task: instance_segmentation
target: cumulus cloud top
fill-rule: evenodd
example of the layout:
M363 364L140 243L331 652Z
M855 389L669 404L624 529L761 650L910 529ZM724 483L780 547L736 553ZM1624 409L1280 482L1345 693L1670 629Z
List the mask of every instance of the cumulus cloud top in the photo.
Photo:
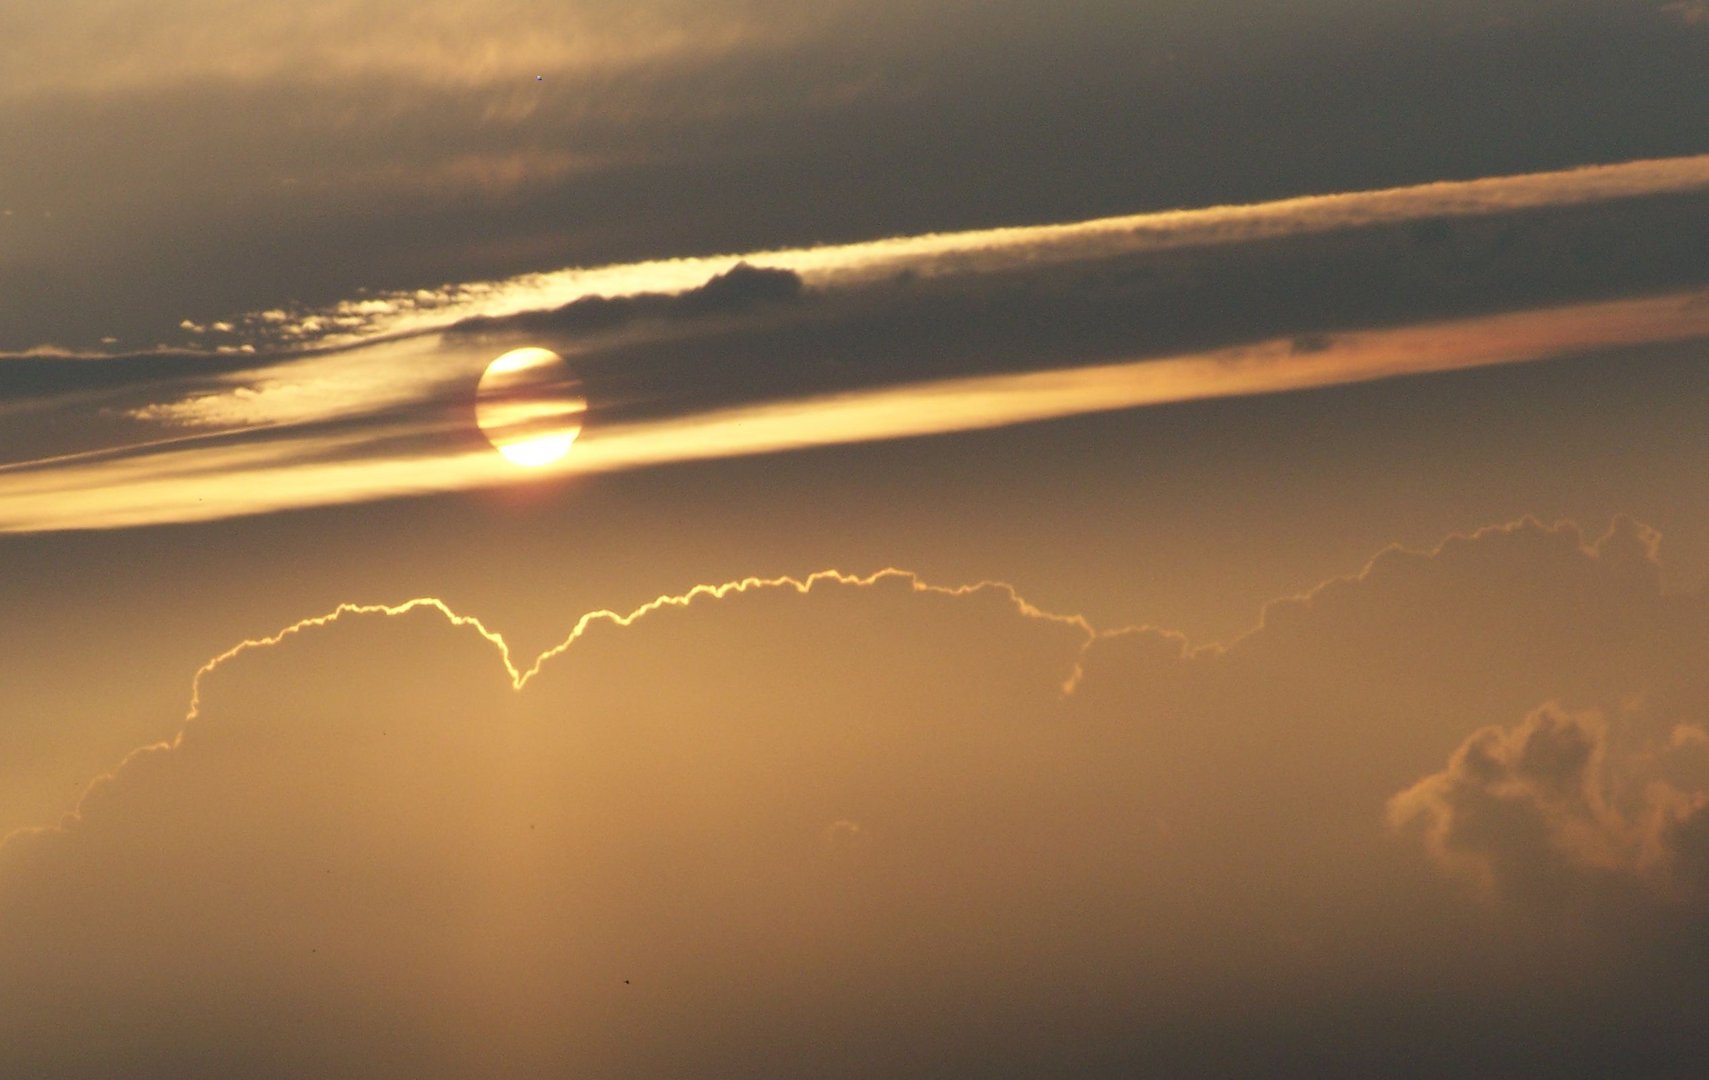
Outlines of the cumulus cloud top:
M1657 593L1654 532L1624 521L1593 543L1573 527L1521 522L1415 553L1392 552L1224 650L1195 650L1157 630L1096 631L1081 618L1043 613L1005 585L939 588L902 572L734 582L666 597L628 614L592 613L531 666L514 659L493 630L434 601L342 610L233 647L197 674L192 720L175 743L137 752L61 828L15 834L0 851L0 1025L16 1058L51 1075L99 1075L119 1061L175 1076L200 1069L449 1076L502 1068L646 1075L668 1067L762 1075L1075 1067L1094 1073L1255 1066L1255 1057L1285 1053L1317 1073L1345 1054L1374 1067L1403 1063L1426 1036L1444 1072L1476 1060L1495 1036L1484 1005L1537 943L1608 930L1588 970L1581 943L1559 961L1599 986L1617 987L1639 961L1631 914L1700 905L1709 754L1691 676L1705 638L1701 600ZM1457 883L1466 874L1532 926L1523 939L1481 918ZM1572 611L1538 641L1482 633L1488 619ZM1538 1059L1559 1066L1630 1046L1624 1029ZM1614 706L1528 706L1491 725L1476 719L1511 702L1580 697ZM1432 623L1461 627L1470 644L1458 652L1419 633ZM1585 1004L1559 995L1521 1027ZM1396 1027L1370 1021L1372 1006L1412 1017ZM1229 1041L1258 1016L1271 1037ZM1690 1033L1664 1027L1661 1046L1680 1049ZM1446 1011L1408 1013L1419 992ZM1622 627L1646 661L1620 653Z

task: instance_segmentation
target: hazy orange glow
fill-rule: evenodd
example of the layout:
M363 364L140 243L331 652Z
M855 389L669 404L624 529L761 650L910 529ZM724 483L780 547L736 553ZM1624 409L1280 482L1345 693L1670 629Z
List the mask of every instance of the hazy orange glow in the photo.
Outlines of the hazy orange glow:
M1709 1L1329 0L352 0L246 5L213 0L0 1L0 1080L970 1077L1178 1078L1697 1076L1709 1051L1709 346Z
M1548 711L1464 738L1476 701L1532 700L1538 671L1620 679L1620 662L1581 647L1622 625L1689 677L1703 637L1652 637L1650 533L1628 522L1589 545L1576 530L1527 522L1457 538L1432 552L1384 552L1359 575L1280 606L1248 640L1202 653L1159 631L1096 632L1085 618L1045 613L1000 583L941 588L903 571L733 580L658 597L625 613L593 611L523 671L503 635L435 598L388 606L351 603L225 650L196 671L189 719L176 738L130 754L58 827L14 831L0 849L3 985L46 986L68 969L120 1009L136 986L221 995L232 941L246 943L237 963L278 965L321 995L355 984L360 1002L333 998L360 1054L399 1011L452 1031L453 1075L491 1075L522 1054L532 1075L567 1075L563 1062L622 1060L628 1023L691 1042L704 1015L757 1041L777 1029L764 988L804 969L836 973L808 990L865 1038L875 1023L849 1011L900 986L924 1007L954 1009L982 986L1026 1004L1091 988L1118 1001L1123 1025L1191 1009L1199 994L1275 975L1293 988L1362 963L1432 979L1468 929L1439 915L1459 885L1429 863L1479 868L1502 904L1544 871L1554 892L1618 875L1640 917L1690 887L1695 796L1650 786L1652 811L1615 818L1618 768L1655 767L1608 741L1604 722ZM1412 785L1424 840L1385 832L1382 808ZM1490 628L1488 640L1432 639L1445 618ZM1523 815L1516 825L1479 816L1492 800ZM1380 958L1348 928L1383 935ZM1506 946L1480 931L1473 956ZM1112 961L1142 973L1104 982Z

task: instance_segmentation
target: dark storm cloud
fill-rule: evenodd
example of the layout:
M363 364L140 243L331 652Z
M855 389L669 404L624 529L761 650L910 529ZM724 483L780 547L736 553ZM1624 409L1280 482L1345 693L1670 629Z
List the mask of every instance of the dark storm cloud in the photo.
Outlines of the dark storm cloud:
M300 20L264 13L207 21L194 5L119 5L53 16L11 15L0 140L11 148L0 247L1 345L164 340L181 319L347 296L359 287L408 288L550 267L1109 214L1700 152L1709 92L1704 35L1679 4L1589 2L1444 4L1280 2L1134 4L1087 0L1055 5L1048 20L1028 1L827 6L805 13L773 4L642 4L595 12L528 4L428 5L409 20L372 1Z

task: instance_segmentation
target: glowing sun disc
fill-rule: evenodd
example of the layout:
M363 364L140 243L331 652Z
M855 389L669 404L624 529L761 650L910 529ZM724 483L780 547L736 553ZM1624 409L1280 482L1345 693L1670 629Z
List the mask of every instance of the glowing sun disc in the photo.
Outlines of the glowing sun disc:
M568 453L581 430L586 404L579 381L566 361L549 349L529 347L508 351L491 362L480 379L476 394L476 421L483 434L499 453L518 466L537 468L558 461Z

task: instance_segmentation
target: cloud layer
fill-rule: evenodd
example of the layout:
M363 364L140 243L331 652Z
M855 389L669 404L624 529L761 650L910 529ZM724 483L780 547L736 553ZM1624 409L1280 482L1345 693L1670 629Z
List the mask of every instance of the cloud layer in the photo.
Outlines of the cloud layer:
M553 268L1108 215L1704 152L1703 26L1684 5L1653 0L1408 4L1393 0L1235 0L1222 4L1066 0L1045 20L1029 0L815 4L810 12L764 0L551 4L522 0L412 4L365 0L309 10L220 12L204 0L119 1L0 15L0 141L14 149L0 208L0 348L119 339L127 349L163 341L184 318L206 326L239 310L333 303L360 288L411 290Z
M584 437L558 472L585 473L984 428L1169 402L1286 391L1709 337L1702 204L1709 171L1700 157L1572 171L1033 228L892 239L841 247L768 252L728 266L707 258L629 265L355 300L313 314L272 309L223 325L256 355L215 354L202 368L182 356L15 360L19 445L0 468L0 530L22 532L186 521L496 485L525 478L488 453L472 426L473 387L486 363L509 348L542 343L571 359L589 395Z
M494 632L429 600L387 609L352 607L229 650L197 675L194 714L176 743L137 752L58 829L13 835L0 854L0 1025L15 1059L45 1075L279 1075L658 1074L1032 1073L1341 1072L1407 1067L1428 1073L1593 1071L1615 1061L1678 1065L1700 1040L1672 996L1693 991L1705 774L1704 598L1661 593L1653 532L1623 520L1599 541L1530 521L1451 540L1434 552L1385 551L1361 575L1271 606L1262 627L1224 649L1198 652L1153 629L1104 632L1033 608L1004 585L940 590L901 572L708 586L625 615L593 613L532 666L511 658ZM1483 867L1502 888L1464 890L1465 866ZM1665 935L1678 955L1656 964Z

